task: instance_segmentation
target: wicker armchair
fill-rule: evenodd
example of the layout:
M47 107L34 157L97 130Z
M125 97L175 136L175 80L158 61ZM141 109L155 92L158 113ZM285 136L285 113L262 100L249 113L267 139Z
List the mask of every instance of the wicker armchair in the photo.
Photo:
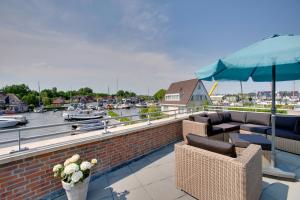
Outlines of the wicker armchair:
M228 133L220 133L212 136L208 136L207 131L207 124L193 121L187 120L183 120L182 124L183 128L183 138L185 142L186 140L186 135L190 133L196 134L196 135L208 137L211 139L219 140L222 141L226 141L226 139L224 139L229 137L224 136L225 134L228 135ZM227 140L228 142L228 139Z
M236 158L233 158L191 146L184 143L175 144L176 179L176 187L188 193L198 199L205 200L255 200L259 199L262 187L262 177L261 150L260 146L255 145L251 145L243 151L241 155Z

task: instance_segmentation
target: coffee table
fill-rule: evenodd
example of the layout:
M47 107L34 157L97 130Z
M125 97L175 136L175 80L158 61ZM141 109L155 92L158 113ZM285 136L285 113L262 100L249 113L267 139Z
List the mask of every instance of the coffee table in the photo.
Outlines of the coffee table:
M241 154L241 152L251 144L253 144L260 145L262 149L262 167L263 169L269 167L271 162L271 143L268 139L261 135L253 134L246 134L234 133L230 133L229 136L229 142L235 145L235 148L237 155Z

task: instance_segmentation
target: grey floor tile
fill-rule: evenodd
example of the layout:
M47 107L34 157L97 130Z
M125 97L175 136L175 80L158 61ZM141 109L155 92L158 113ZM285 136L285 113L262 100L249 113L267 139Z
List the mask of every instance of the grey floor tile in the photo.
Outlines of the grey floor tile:
M108 181L106 175L104 175L89 183L88 197L86 198L94 200L95 199L109 198L112 197L112 191L110 187L109 186Z
M114 193L114 200L152 200L152 199L145 189L141 187L141 188L134 189L129 191L126 193L121 194L121 195Z
M127 166L129 165L127 165L123 167L113 171L107 174L108 178L110 177L117 176L125 176L131 173L133 171Z
M121 176L121 177L116 176L114 177L110 177L109 180L109 185L113 192L121 192L128 191L133 189L138 188L142 186L140 182L138 180L135 175L132 174L125 177Z
M174 162L171 162L157 166L157 169L161 171L162 172L164 177L166 176L167 177L171 177L175 176L175 164Z
M160 199L167 200L171 200L176 199L185 195L186 193L183 192L177 189L176 189L175 185L173 185L171 181L167 179L164 180L160 181L159 181L145 186L146 191L151 195L152 199L157 200L162 200Z
M151 167L153 168L145 168L138 171L134 173L137 178L142 184L143 185L147 185L160 180L167 178L168 176L161 171L156 167Z
M149 165L153 162L151 161L146 157L143 158L133 162L128 165L130 169L134 172L138 171L144 168L149 168Z
M195 200L197 199L187 194L185 194L185 195L176 199L177 200Z

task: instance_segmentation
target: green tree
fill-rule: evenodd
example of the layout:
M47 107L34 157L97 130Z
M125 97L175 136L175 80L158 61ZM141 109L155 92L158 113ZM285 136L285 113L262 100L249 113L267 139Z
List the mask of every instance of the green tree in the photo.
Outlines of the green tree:
M83 87L85 88L80 88L78 91L79 94L82 95L92 95L93 94L93 90L92 89L88 87Z
M44 106L49 105L51 104L51 103L50 99L47 97L42 97L42 101L43 105L46 105Z
M117 90L116 96L119 97L125 97L125 92L123 90L119 90L118 92Z
M32 104L36 106L38 105L39 101L37 96L33 93L30 93L28 94L24 96L23 95L22 101L23 101L29 105Z
M154 100L162 100L164 97L166 93L166 90L165 89L161 89L159 90L155 93L153 97L156 99Z
M30 90L28 86L24 84L18 84L20 85L13 84L15 85L5 86L5 87L1 89L4 93L11 93L16 94L19 98L23 98L22 97L29 94L30 92Z

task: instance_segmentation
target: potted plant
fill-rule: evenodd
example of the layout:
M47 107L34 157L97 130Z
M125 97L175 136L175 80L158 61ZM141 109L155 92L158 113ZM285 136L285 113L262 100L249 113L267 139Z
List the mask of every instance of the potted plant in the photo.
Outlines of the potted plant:
M62 185L62 186L65 190L68 198L68 200L84 200L86 199L90 177L91 168L96 164L97 164L97 160L92 158L91 162L87 161L81 161L80 157L77 153L70 158L67 159L64 163L64 165L60 164L58 164L53 167L54 177L61 179Z

